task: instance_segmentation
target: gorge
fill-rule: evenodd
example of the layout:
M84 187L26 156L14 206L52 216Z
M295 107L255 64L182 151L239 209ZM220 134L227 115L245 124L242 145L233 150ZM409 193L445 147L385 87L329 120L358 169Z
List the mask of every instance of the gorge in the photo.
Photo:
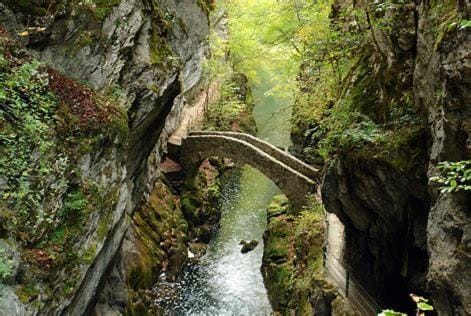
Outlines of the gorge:
M467 315L471 313L470 193L471 189L470 25L470 1L332 0L306 1L196 0L0 0L0 315L157 315L161 314L296 315L369 315L393 309L408 314ZM259 243L250 253L240 253L240 240L255 240ZM170 138L183 127L188 129L177 147ZM191 110L199 104L204 111ZM382 315L401 315L398 311Z

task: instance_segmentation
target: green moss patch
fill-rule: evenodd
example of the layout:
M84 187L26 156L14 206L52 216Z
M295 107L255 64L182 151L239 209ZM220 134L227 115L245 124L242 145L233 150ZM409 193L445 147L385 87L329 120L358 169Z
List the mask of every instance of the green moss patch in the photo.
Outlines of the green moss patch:
M94 12L96 16L99 20L104 20L112 11L114 7L118 5L121 1L122 0L92 0L95 5Z
M270 206L267 230L264 235L264 241L265 245L263 258L262 271L269 298L275 311L285 315L292 312L312 311L313 307L310 304L310 296L325 291L332 291L332 287L324 280L322 263L323 259L324 227L324 212L321 206L315 202L314 198L310 199L309 206L304 208L299 214L287 216L284 212L279 211L280 205L286 205L286 198L282 196L276 196Z
M149 288L156 282L159 275L162 271L173 273L177 273L181 268L186 259L186 245L188 228L180 208L179 203L175 203L176 198L171 192L167 186L161 182L157 182L147 201L142 204L135 214L133 218L132 228L134 236L134 242L139 259L128 262L126 267L128 284L135 290Z

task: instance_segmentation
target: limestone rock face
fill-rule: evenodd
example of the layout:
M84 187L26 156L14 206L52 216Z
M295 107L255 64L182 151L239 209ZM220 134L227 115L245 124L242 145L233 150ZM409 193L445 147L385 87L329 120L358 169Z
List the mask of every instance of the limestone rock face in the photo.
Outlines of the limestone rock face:
M469 160L471 156L471 109L469 102L471 95L471 41L469 29L463 30L459 28L441 29L438 35L432 31L438 29L432 13L437 11L437 6L424 2L418 7L419 19L418 27L417 64L415 69L416 99L428 110L432 141L430 149L429 176L438 175L437 164L442 161L452 161ZM427 277L435 306L439 314L448 315L463 315L471 313L471 275L470 255L471 251L471 193L441 193L432 181L429 186L432 199L427 228L427 241L430 264ZM470 5L464 1L455 1L449 10L453 12L458 19L470 18Z
M470 86L470 58L471 45L469 29L458 26L463 19L469 19L470 7L466 1L449 1L439 2L422 1L401 6L403 22L391 33L376 30L372 58L364 62L373 70L366 78L373 78L380 88L374 94L368 87L360 94L364 100L375 95L375 102L387 103L392 96L410 93L413 97L415 108L427 118L428 124L423 130L425 137L401 147L401 152L416 148L419 156L411 155L408 160L414 164L405 169L392 157L347 153L338 157L326 170L322 195L328 211L336 213L345 224L346 234L345 261L354 266L360 277L381 296L392 298L381 303L401 306L401 301L407 301L407 297L393 299L395 293L402 291L418 291L431 298L439 315L463 315L471 313L470 288L466 285L471 282L470 245L471 224L470 213L471 198L469 193L440 193L438 185L428 181L429 177L439 174L437 167L439 162L469 160L471 156L470 136L471 128ZM351 1L337 1L335 8L351 5ZM349 93L362 83L354 81ZM358 6L372 1L362 1Z
M26 308L20 300L19 300L12 287L4 285L5 284L0 284L0 311L8 311L10 315L29 315L26 310Z
M47 45L41 49L41 57L55 68L77 79L85 81L98 90L118 86L124 90L128 112L130 132L130 145L127 166L128 177L138 182L134 189L136 197L148 183L153 183L157 173L146 166L145 160L156 150L155 146L164 128L166 132L173 130L179 122L179 116L184 105L186 97L192 97L192 91L196 91L202 75L202 60L207 50L205 42L209 29L208 17L202 8L193 0L179 1L157 1L152 3L142 0L123 0L113 8L111 12L101 24L82 12L73 9L68 17L60 17L51 25Z
M103 93L119 92L127 117L127 123L130 133L125 147L119 147L113 142L102 145L102 150L87 155L79 159L81 176L85 179L92 179L105 188L112 188L118 198L111 204L113 211L105 217L95 213L87 222L84 236L79 236L76 245L81 254L87 249L91 249L87 263L80 266L79 282L75 284L68 297L55 296L59 303L47 302L46 306L39 304L40 308L29 306L33 313L76 315L87 313L93 308L97 293L115 258L138 205L151 190L159 176L159 164L162 154L165 150L167 135L176 128L186 99L196 93L202 80L202 61L207 49L206 37L209 33L208 13L200 7L197 0L170 1L121 0L103 9L88 1L61 6L62 1L56 1L53 5L43 8L41 2L28 4L6 1L7 6L0 4L0 24L11 34L16 35L26 29L26 23L35 30L18 39L31 51L54 69ZM3 297L16 297L10 290ZM119 279L119 271L112 275ZM57 283L64 282L65 274ZM11 304L16 300L8 299Z

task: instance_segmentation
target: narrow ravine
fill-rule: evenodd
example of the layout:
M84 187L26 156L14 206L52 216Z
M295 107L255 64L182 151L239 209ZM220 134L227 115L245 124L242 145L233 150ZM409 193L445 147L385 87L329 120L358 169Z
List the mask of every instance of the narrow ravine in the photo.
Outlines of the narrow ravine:
M222 180L222 216L220 227L210 244L207 254L196 263L186 265L179 281L175 283L163 282L157 284L154 290L157 304L165 313L192 314L247 315L269 315L272 311L260 270L263 252L263 234L266 228L266 209L274 196L280 192L273 182L261 173L249 166L244 166L226 174ZM259 69L259 81L251 86L255 100L254 117L259 132L256 136L282 148L287 148L289 144L289 123L290 111L287 107L288 101L278 97L271 96L266 94L276 83L271 80L272 76L269 70ZM252 251L246 254L241 254L239 242L243 240L256 240L261 243Z
M470 1L310 0L85 0L0 0L0 315L366 315L471 315L471 105L471 35Z
M180 283L165 283L159 284L156 290L161 292L156 294L159 304L167 312L174 312L188 314L239 314L266 315L271 311L260 271L261 260L263 248L260 244L254 251L242 255L238 244L241 239L253 239L260 240L266 225L265 208L277 189L253 168L245 167L239 171L235 171L225 176L223 186L223 208L220 229L211 243L207 254L196 264L186 266Z

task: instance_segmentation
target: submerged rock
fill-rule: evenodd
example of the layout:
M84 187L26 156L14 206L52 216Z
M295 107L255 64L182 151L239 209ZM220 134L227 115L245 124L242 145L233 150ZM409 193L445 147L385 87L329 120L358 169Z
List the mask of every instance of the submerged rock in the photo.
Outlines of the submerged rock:
M239 244L240 245L242 245L241 252L242 253L246 253L251 251L256 248L257 244L258 246L258 241L254 240L247 241L243 240L241 240Z

